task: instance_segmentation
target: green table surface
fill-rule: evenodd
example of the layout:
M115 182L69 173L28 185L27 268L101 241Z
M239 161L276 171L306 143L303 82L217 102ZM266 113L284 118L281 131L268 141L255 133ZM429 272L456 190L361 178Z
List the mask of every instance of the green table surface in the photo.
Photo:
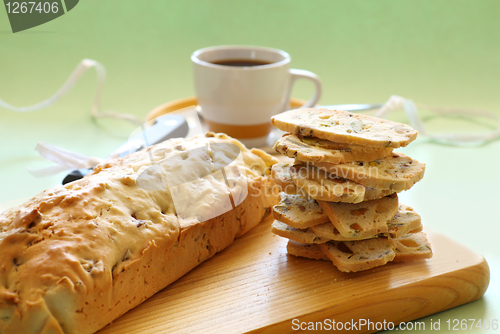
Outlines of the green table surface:
M236 44L271 46L288 51L292 57L292 67L313 71L322 78L324 91L320 104L384 102L394 93L423 104L488 109L500 113L499 87L500 82L500 5L498 1L323 1L173 1L89 0L80 2L72 11L52 21L24 32L12 34L5 10L0 7L0 98L13 105L24 106L39 102L54 93L83 58L96 59L106 67L108 76L102 99L102 109L132 114L142 118L156 106L169 101L194 95L190 58L192 51L206 46ZM424 319L429 327L429 321L456 319L500 319L500 244L497 239L500 234L500 140L478 147L462 148L435 144L420 136L415 142L401 151L427 164L426 174L423 180L400 196L401 201L412 206L420 213L425 224L485 256L491 271L490 285L484 297L477 301ZM36 179L26 169L50 166L34 150L36 143L42 141L88 155L103 157L127 139L135 127L123 121L110 119L95 121L90 117L89 110L97 86L95 73L89 70L68 94L51 107L30 113L18 113L0 108L0 208L4 209L59 183L63 174ZM429 126L436 131L490 131L497 125L486 122L481 126L460 120L429 119ZM294 97L307 99L314 90L308 83L298 82L293 92ZM487 332L474 329L466 332Z

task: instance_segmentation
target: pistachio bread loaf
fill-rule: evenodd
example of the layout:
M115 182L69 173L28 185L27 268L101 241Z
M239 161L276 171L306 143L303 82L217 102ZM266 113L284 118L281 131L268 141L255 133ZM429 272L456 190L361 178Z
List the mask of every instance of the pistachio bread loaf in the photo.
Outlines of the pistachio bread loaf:
M230 244L237 237L243 234L260 222L280 197L273 190L274 183L269 176L270 166L277 161L260 150L248 150L239 142L225 135L209 133L192 139L173 139L120 159L107 162L97 167L91 175L69 184L44 191L19 207L10 209L0 215L0 333L67 333L93 333L168 285Z

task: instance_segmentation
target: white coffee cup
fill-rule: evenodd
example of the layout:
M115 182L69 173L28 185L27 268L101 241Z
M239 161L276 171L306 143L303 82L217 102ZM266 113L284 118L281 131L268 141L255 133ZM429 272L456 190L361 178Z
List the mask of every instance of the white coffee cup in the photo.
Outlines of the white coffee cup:
M193 62L194 82L198 103L201 107L203 117L210 131L223 132L233 137L241 140L248 146L264 146L272 127L269 119L274 115L289 109L290 96L294 81L300 78L311 80L315 85L315 91L313 97L302 107L313 107L318 101L321 94L321 82L318 76L311 72L304 70L290 69L290 58L289 54L281 50L271 48L251 46L217 46L196 50L191 57ZM235 61L241 61L240 66L235 65Z

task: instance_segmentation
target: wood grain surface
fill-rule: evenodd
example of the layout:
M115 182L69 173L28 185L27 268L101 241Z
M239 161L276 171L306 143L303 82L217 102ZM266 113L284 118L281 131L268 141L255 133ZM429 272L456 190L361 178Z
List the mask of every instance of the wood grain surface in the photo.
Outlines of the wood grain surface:
M483 257L448 238L427 228L425 230L433 246L434 257L429 260L405 263L393 263L360 273L340 273L330 262L298 258L286 253L286 239L274 235L269 231L272 220L269 216L265 221L247 234L237 240L228 248L202 264L168 287L101 330L98 334L121 333L240 333L246 332L265 333L281 333L292 332L292 321L314 322L329 319L345 322L361 319L368 319L373 322L384 321L397 323L412 320L476 300L484 294L489 282L489 268ZM357 332L374 332L366 327Z

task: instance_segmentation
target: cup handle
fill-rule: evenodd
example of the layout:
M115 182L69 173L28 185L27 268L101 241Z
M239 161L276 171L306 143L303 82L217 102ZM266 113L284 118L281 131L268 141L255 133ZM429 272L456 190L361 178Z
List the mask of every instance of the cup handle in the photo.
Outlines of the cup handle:
M314 94L306 104L305 104L300 108L306 108L313 107L319 100L321 96L322 90L322 86L320 78L312 72L306 70L294 69L290 69L290 73L291 77L289 90L288 93L288 99L285 101L290 101L291 93L294 83L296 80L301 78L309 80L313 82L315 86L315 90ZM290 109L290 106L287 107Z

